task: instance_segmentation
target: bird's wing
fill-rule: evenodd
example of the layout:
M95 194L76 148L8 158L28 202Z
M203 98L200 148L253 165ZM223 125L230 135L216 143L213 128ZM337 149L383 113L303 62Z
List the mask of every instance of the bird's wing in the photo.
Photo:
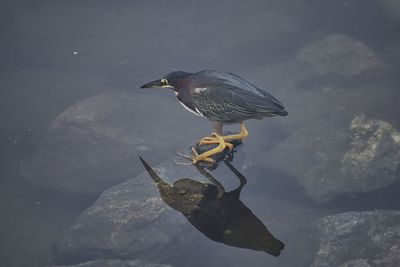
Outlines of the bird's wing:
M204 116L214 120L231 121L236 121L259 116L261 115L272 116L276 113L282 111L284 108L282 104L270 95L237 76L233 74L211 71L203 71L200 77L206 74L205 78L199 79L197 84L192 93L194 107Z
M232 73L228 73L219 71L211 70L204 70L195 74L203 78L203 80L208 81L212 85L216 84L226 86L239 91L245 91L248 93L252 93L257 96L263 97L276 104L283 108L283 104L267 92L261 89L247 81L239 76Z

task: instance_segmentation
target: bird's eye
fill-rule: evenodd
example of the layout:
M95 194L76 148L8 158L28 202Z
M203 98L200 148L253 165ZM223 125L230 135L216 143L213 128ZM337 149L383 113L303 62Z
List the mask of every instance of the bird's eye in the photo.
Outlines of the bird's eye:
M168 85L168 80L166 79L161 79L161 83L164 85Z

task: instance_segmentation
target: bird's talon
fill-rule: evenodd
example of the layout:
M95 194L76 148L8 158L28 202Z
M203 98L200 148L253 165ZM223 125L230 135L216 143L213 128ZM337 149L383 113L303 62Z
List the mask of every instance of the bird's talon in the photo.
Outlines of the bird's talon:
M234 145L230 143L226 142L225 143L225 144L229 151L232 151L234 147Z
M200 156L199 155L195 147L192 147L191 150L192 150L192 154L196 157ZM196 163L195 161L194 163Z
M197 164L197 163L202 161L211 164L215 164L216 162L215 160L209 157L202 159L198 160L199 155L195 147L192 147L191 149L194 156L192 157L179 152L175 152L178 153L176 154L182 157L191 161L190 163L188 162L180 162L176 161L174 162L178 165L186 165Z
M182 165L187 166L188 165L192 165L192 162L185 162L179 161L175 161L175 164L178 165Z
M189 160L192 160L192 157L191 157L179 152L176 152L176 154L180 156Z

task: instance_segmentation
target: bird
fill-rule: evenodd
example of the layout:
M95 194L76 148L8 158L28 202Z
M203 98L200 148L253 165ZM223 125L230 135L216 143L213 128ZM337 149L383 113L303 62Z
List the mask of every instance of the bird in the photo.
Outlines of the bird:
M277 116L284 116L289 115L283 104L269 93L252 84L239 76L232 73L214 70L202 70L197 72L173 71L160 78L142 85L141 88L163 88L173 90L178 101L186 110L197 116L210 120L212 124L214 131L211 136L203 137L197 144L204 145L216 144L219 146L199 154L192 148L194 156L190 157L193 164L203 161L211 163L215 162L212 158L212 156L221 152L227 148L232 150L233 146L230 142L234 140L244 140L248 135L248 131L244 124L245 120ZM227 124L235 124L240 123L240 133L236 134L223 135L223 126Z

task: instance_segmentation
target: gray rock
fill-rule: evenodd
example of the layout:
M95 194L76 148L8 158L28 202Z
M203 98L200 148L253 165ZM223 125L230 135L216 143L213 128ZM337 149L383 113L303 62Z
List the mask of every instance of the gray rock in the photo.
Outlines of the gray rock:
M174 253L175 243L179 243L182 238L181 231L185 224L185 219L164 204L147 173L106 190L93 205L81 214L72 225L58 241L55 248L57 262L66 263L72 263L103 258L130 259L140 258L151 260L170 257Z
M364 116L357 116L351 123L351 139L350 148L342 158L340 171L344 177L352 178L347 186L351 189L357 189L360 191L369 191L387 186L399 181L400 167L400 132L396 130L393 126L386 122L377 120L369 120Z
M393 79L373 79L372 77L386 76L391 70L374 51L361 42L342 34L334 34L301 49L297 54L287 79L286 94L294 96L284 101L290 115L281 122L290 134L283 140L266 153L256 151L255 155L264 154L257 160L258 164L287 173L295 179L303 186L310 197L319 202L331 201L341 194L367 192L386 187L400 181L399 176L399 147L396 141L388 136L397 136L398 132L394 127L385 122L396 123L398 90ZM374 143L379 148L370 160L358 160L369 143ZM351 128L352 123L359 121L372 129L370 133L360 131L359 126ZM372 114L383 121L363 119L358 114ZM391 105L396 111L384 107ZM376 139L370 136L376 134ZM249 157L255 159L253 154Z
M376 211L354 212L344 213L325 217L319 220L317 224L318 228L318 248L311 266L319 267L330 266L352 266L356 267L373 266L380 266L391 267L400 266L400 211L392 211L374 210Z
M162 261L175 257L179 247L184 246L194 230L182 215L168 207L160 197L156 186L146 171L138 176L104 191L93 205L83 212L58 240L55 245L55 258L58 263L66 264L104 258L125 259L141 259L153 261ZM154 168L158 175L164 180L171 183L176 179L184 177L199 178L199 181L205 181L204 177L199 173L193 165L177 167L175 161L183 161L182 157L176 156L163 162ZM237 182L233 179L232 184Z
M64 110L69 106L78 100L103 92L114 89L115 85L103 75L78 72L72 72L62 71L55 69L31 68L10 68L1 71L0 76L0 82L3 86L2 92L6 97L1 97L0 101L0 105L5 111L0 113L0 119L4 124L3 129L4 138L10 139L10 144L17 146L20 144L28 144L34 149L43 137L43 136L50 123ZM47 77L39 80L38 77ZM30 150L25 152L31 154Z
M377 54L370 48L361 42L343 34L338 33L330 35L303 48L297 52L295 61L293 66L294 70L300 81L330 75L336 75L344 77L351 77L381 66L383 63Z
M70 265L67 267L174 267L171 265L153 263L141 260L128 260L124 261L118 260L98 260L94 261L91 261L78 264L74 265ZM52 266L55 267L66 267L68 266L63 266L57 265L59 266Z
M400 182L400 132L387 122L376 120L370 120L361 115L354 118L347 129L338 127L332 121L315 123L294 133L285 141L264 156L269 160L260 162L265 166L282 170L294 177L305 189L307 194L317 202L327 202L342 194L369 192Z
M137 90L133 92L116 92L99 94L79 102L67 109L55 119L40 146L24 170L27 180L35 184L66 192L83 193L100 193L107 188L124 181L142 172L142 167L137 160L137 155L140 154L159 162L175 151L174 144L180 144L187 137L192 139L195 134L191 134L191 128L185 131L186 135L180 136L176 134L187 127L177 124L182 119L181 115L185 115L175 104L169 103L170 99L147 92ZM161 104L153 108L148 103L160 103L159 99L164 98L165 106ZM174 113L177 107L178 113Z

